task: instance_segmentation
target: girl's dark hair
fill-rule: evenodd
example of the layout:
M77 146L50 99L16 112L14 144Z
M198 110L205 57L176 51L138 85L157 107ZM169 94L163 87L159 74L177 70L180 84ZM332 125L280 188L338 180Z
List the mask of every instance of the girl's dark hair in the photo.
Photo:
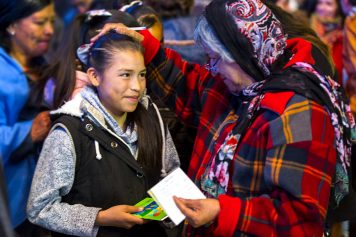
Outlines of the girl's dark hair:
M162 139L160 127L154 108L146 109L140 102L137 108L134 112L128 113L127 121L127 126L137 126L138 138L138 161L142 166L151 170L153 169L159 172L161 168L162 146ZM109 32L98 39L92 47L90 56L89 57L89 62L90 66L96 69L99 74L103 74L104 70L110 65L112 65L113 57L120 51L137 51L141 53L143 58L143 48L139 42L130 37L113 32Z
M162 145L163 141L157 115L153 106L147 110L143 105L139 103L138 106L134 112L128 114L127 119L128 125L131 126L137 125L138 141L138 161L143 167L154 171L155 174L159 174L162 167Z
M61 41L54 58L50 65L50 68L45 72L44 79L53 78L55 81L55 89L53 97L53 107L58 108L59 107L69 100L75 87L76 79L76 71L80 67L82 71L86 71L86 66L79 61L76 56L76 52L79 46L90 42L90 38L96 35L101 28L107 23L122 23L127 26L132 27L139 26L135 19L129 14L115 10L107 10L113 15L109 16L94 16L90 19L87 14L81 14L76 17L68 29L64 33Z
M143 54L143 48L141 44L135 40L128 36L116 33L115 31L111 31L104 35L97 40L92 47L90 51L91 51L89 58L89 66L94 68L100 73L98 74L103 74L108 65L111 65L114 57L118 51L123 51L127 50L132 51L137 51Z

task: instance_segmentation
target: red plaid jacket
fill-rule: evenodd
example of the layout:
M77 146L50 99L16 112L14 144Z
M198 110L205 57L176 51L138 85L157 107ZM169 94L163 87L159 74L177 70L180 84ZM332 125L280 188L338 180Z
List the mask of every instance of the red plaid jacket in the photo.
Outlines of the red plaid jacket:
M189 236L322 236L325 216L327 211L330 189L336 161L336 151L334 145L334 132L328 113L318 104L292 92L283 92L279 93L267 93L261 103L261 109L240 142L230 167L229 189L227 193L219 196L221 210L215 223L211 227L196 229L190 228ZM212 77L205 68L182 61L179 55L172 50L159 48L159 43L146 32L142 32L145 37L143 44L146 50L145 59L148 64L149 88L166 100L167 105L171 107L182 120L198 128L188 174L200 186L200 178L224 141L227 135L236 124L239 115L237 111L240 105L239 99L229 93L224 83L217 77ZM290 45L295 53L299 42L294 41ZM305 56L305 47L302 55L299 59Z

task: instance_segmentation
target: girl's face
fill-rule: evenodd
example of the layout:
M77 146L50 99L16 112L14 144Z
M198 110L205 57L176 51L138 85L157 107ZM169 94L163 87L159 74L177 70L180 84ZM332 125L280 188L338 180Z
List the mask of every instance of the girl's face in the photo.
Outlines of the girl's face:
M245 88L255 82L246 72L242 70L240 66L235 62L229 62L222 59L220 55L205 47L205 51L208 55L210 59L209 60L207 68L211 72L213 76L218 74L228 88L231 93L237 93Z
M21 19L8 27L9 32L14 32L14 35L11 36L12 50L17 50L21 53L25 55L29 58L40 56L46 53L49 47L50 41L53 35L53 25L55 16L54 5L55 4L51 4L39 11L25 18Z
M337 0L318 0L315 11L318 16L322 18L332 19L332 18L336 17L338 9L338 7Z
M102 74L95 73L95 75L88 71L89 77L91 77L93 85L97 87L99 99L104 106L114 118L118 118L128 112L133 112L136 108L146 88L146 70L142 53L137 51L129 50L123 51L116 51L112 59L111 63ZM88 70L93 70L92 68Z

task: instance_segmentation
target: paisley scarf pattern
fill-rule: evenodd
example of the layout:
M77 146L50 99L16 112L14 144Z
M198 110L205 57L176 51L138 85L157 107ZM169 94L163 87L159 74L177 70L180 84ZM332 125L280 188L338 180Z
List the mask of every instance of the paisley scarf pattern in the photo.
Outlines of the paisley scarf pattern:
M260 67L263 71L265 75L269 75L270 72L268 67L275 62L279 55L283 54L286 43L286 36L282 28L281 24L273 14L269 8L260 1L248 0L244 0L242 1L237 1L227 5L227 13L232 16L236 25L240 31L249 41L252 44L254 52L254 56L257 60Z

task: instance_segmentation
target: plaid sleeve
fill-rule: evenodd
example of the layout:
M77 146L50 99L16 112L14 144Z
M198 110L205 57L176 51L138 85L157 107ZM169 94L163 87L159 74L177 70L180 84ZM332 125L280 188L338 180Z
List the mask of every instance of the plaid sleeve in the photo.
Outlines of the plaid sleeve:
M265 146L265 162L260 161L253 164L253 173L262 173L257 171L263 169L263 180L268 192L245 199L223 195L218 198L221 206L216 228L214 233L218 236L232 236L237 233L244 233L255 236L322 236L325 216L327 210L331 184L334 173L336 160L336 151L334 145L334 131L328 114L322 107L300 96L294 96L284 112L279 116L247 135L242 142L254 144L256 150L261 150L261 146ZM251 142L251 133L256 134L260 137L265 136L266 144L259 144ZM256 187L261 184L256 181L250 183ZM242 177L246 179L258 179L258 177Z
M222 80L217 79L212 77L210 73L202 66L184 61L179 54L172 50L167 48L157 47L157 40L153 39L146 31L143 45L145 49L149 49L145 54L145 58L146 62L150 62L147 66L148 89L159 97L163 99L166 105L172 109L182 121L196 127L201 120L208 124L212 119L210 114L219 114L218 111L224 111L228 103L230 94ZM207 106L202 114L202 106ZM218 109L215 105L219 105Z

